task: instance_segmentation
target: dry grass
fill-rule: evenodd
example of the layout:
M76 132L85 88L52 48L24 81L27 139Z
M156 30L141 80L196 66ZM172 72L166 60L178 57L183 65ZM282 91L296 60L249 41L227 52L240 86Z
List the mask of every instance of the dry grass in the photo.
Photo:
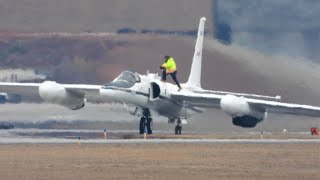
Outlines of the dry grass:
M74 144L62 145L33 145L28 144L24 145L1 145L0 150L0 169L1 179L319 179L320 159L320 152L319 144L270 144L260 145L254 144L232 145L204 145L178 144L120 145L94 145L82 144L78 145Z

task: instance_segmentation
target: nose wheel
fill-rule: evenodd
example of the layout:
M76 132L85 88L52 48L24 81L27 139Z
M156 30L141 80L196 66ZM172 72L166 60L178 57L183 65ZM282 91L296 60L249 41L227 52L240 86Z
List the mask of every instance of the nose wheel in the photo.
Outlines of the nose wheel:
M177 135L181 135L182 131L182 128L181 121L179 118L177 121L177 125L175 127L175 134Z
M176 135L181 135L182 131L182 123L181 119L177 119L178 120L175 119L173 119L169 118L168 121L169 124L174 124L175 122L175 120L176 120L177 124L175 127L175 131L174 129Z
M140 117L139 130L140 134L144 134L146 132L148 134L152 134L152 129L153 121L151 117L151 115L149 109L144 109L143 112L143 114L141 118Z

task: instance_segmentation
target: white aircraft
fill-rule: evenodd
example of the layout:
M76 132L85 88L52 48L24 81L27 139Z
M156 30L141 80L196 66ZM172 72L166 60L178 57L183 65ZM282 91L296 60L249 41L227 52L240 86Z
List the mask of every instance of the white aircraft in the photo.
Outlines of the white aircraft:
M170 83L162 82L157 74L140 75L140 74L128 71L123 72L111 82L105 85L60 84L53 81L46 81L42 83L0 83L0 92L4 92L18 94L24 94L28 93L39 94L42 99L47 102L61 105L73 110L77 110L83 108L87 102L96 99L107 102L116 101L134 105L135 107L131 113L141 117L139 130L141 134L145 132L152 134L152 122L151 113L166 117L168 118L168 122L173 123L176 121L175 134L181 134L182 125L191 115L202 112L207 108L217 108L222 110L230 116L234 125L244 127L254 127L267 117L267 112L311 116L320 116L320 107L307 105L293 104L278 102L280 95L275 97L259 95L205 90L201 88L201 77L202 51L204 35L204 30L206 18L202 17L200 20L194 55L190 75L188 81L181 85L183 89L178 92L176 86Z

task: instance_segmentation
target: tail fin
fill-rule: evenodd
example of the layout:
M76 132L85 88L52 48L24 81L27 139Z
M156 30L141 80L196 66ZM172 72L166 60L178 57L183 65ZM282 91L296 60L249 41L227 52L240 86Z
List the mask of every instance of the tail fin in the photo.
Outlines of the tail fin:
M204 37L204 30L206 18L204 17L203 16L200 20L197 37L193 59L190 75L187 84L188 86L199 87L201 87L201 76L202 58L203 41Z

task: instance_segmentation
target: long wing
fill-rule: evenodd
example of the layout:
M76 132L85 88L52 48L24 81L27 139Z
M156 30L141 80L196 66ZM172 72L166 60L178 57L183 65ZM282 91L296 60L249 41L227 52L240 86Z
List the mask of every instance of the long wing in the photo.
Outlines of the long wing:
M229 94L237 96L242 96L248 98L254 98L271 99L280 100L281 98L281 96L280 95L274 96L259 95L255 94L236 93L234 92L220 91L204 90L200 89L202 90L193 90L194 93L203 94L210 94L223 95L227 95Z
M263 108L268 112L275 113L289 114L298 115L313 116L320 117L320 107L314 106L297 104L285 103L274 101L265 100L249 98L245 98L249 105L254 107ZM189 106L209 108L220 108L220 103L221 99L226 95L214 94L209 94L189 92L187 93L174 93L170 95L173 99Z
M247 99L247 102L251 105L257 107L261 107L266 109L268 111L266 112L279 113L296 115L300 115L311 116L320 117L320 107L307 105L296 104L286 103L271 101L262 100L252 99Z
M39 87L42 83L12 83L0 82L0 92L4 92L12 94L27 95L36 95L36 97L39 93ZM101 87L100 85L95 85L75 84L59 84L68 90L73 92L79 94L83 95L89 101L95 101L99 99L99 91Z

